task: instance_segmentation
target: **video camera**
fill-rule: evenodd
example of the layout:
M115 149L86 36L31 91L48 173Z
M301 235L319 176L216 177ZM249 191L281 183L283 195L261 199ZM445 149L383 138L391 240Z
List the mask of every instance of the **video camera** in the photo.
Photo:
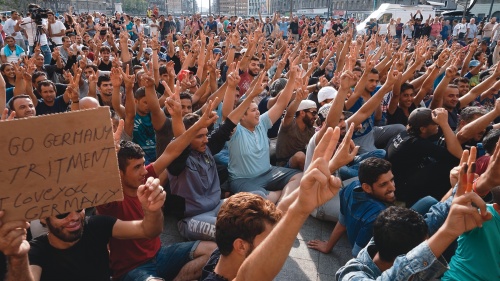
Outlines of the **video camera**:
M42 19L44 19L48 18L48 14L50 11L49 9L45 9L40 7L40 6L34 4L30 4L28 7L28 11L29 11L31 15L31 19L38 25L42 25Z

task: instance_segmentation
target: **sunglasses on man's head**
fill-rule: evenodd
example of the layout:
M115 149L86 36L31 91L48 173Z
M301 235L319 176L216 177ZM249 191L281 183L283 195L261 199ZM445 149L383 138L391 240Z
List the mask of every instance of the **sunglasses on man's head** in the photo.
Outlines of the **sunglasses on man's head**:
M69 212L65 213L56 215L54 216L58 219L63 219L67 217L70 213L71 212ZM79 209L81 210L76 210L77 213L79 213L83 211L83 209Z

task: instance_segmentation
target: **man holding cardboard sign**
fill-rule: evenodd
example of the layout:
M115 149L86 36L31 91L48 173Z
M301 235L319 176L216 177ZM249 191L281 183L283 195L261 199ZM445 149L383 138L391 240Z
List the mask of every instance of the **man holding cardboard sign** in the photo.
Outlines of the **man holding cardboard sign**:
M31 248L29 253L30 261L30 269L35 280L59 280L63 279L76 280L109 280L110 275L107 245L110 238L127 239L144 239L156 237L160 234L163 228L163 215L161 208L165 200L166 194L160 185L158 179L148 178L147 182L138 188L137 195L145 214L144 219L136 221L122 221L113 217L101 216L94 216L85 218L84 210L75 211L46 218L40 220L49 227L49 234L35 239L31 242Z
M0 208L6 211L4 221L21 220L29 221L49 217L122 199L122 194L109 109L102 107L97 109L21 119L0 123L0 160L0 182L4 183L0 188Z

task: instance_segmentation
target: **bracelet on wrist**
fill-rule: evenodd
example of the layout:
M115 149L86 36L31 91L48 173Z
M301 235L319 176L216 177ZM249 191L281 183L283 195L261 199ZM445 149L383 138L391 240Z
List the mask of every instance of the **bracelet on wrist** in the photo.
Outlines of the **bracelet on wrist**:
M79 103L79 100L75 101L72 101L72 103Z
M484 196L488 195L489 191L487 193L483 194L479 193L476 188L477 182L477 178L473 183L472 188L473 192L480 196L481 197L486 197Z

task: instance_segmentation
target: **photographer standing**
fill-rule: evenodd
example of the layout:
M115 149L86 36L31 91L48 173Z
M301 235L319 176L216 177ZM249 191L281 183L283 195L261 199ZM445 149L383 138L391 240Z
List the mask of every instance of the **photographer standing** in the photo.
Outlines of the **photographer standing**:
M61 21L57 20L52 10L47 13L48 28L47 31L48 36L52 39L52 49L53 49L58 46L62 46L62 37L66 35L65 34L66 29L64 25Z
M14 29L17 32L24 28L28 37L29 47L29 54L32 55L33 53L35 43L39 44L44 57L44 64L51 64L52 56L50 48L49 48L46 34L47 22L42 19L42 15L38 14L41 9L39 5L34 4L30 4L28 7L29 13L32 17L28 17L22 19L22 22L17 24ZM38 20L39 24L32 18L33 17L40 17ZM37 26L38 24L40 28L40 34L37 34ZM43 10L44 13L47 10ZM35 12L35 14L32 13Z

